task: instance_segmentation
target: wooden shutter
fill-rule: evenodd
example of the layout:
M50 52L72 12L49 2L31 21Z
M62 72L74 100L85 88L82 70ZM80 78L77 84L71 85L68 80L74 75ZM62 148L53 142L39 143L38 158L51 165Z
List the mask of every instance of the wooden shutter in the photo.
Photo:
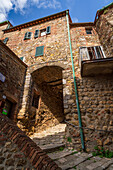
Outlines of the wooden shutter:
M44 46L40 46L36 48L36 52L35 56L42 56L44 52Z
M34 37L37 38L38 38L39 34L39 30L35 30L35 34Z
M7 36L3 41L4 44L6 44L9 38Z
M51 27L49 25L46 29L46 34L50 34L51 32Z

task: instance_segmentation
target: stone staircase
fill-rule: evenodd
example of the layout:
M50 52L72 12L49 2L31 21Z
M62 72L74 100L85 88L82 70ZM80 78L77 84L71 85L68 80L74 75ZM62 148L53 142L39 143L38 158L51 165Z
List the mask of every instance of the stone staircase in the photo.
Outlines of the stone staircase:
M59 124L44 131L39 133L34 133L32 137L31 135L31 139L46 152L51 159L55 161L62 170L101 170L105 170L103 169L109 170L113 170L113 158L111 159L106 158L94 157L90 154L83 152L78 152L75 150L70 150L66 148L65 147L64 139L65 133L65 129L66 125L64 124Z

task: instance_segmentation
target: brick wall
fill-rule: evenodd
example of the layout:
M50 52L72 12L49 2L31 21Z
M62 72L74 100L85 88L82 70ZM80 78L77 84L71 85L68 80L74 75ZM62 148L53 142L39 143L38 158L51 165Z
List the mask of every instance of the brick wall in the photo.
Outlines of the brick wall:
M47 156L45 152L44 152L28 137L14 124L10 119L3 115L0 115L0 169L6 169L10 168L15 169L35 169L54 170L60 170L56 164Z

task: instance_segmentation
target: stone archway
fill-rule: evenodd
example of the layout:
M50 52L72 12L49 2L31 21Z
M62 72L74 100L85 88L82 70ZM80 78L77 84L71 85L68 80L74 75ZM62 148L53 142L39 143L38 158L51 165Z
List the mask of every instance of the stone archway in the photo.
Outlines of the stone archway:
M41 129L43 129L49 126L52 126L57 124L63 121L64 119L63 99L63 81L62 83L63 75L62 77L63 68L59 66L51 65L49 66L45 65L47 66L38 67L40 68L36 69L31 73L32 79L34 83L34 90L37 91L37 94L40 95L41 100L39 102L38 111L36 114L37 123L38 127L36 128L40 129L39 127L43 126L42 127Z

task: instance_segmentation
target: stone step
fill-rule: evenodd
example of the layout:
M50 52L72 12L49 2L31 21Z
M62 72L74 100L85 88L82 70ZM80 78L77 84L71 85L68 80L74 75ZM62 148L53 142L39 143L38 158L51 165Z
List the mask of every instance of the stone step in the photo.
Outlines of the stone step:
M56 144L55 142L55 144L41 145L38 146L44 151L48 153L54 151L58 151L56 150L60 149L60 147L65 147L65 144L63 143L58 143Z
M77 153L79 154L70 155L60 159L56 161L55 161L62 170L66 170L74 167L75 166L76 166L83 162L92 157L92 154L82 153Z
M103 168L101 166L102 164L107 162L109 160L107 158L93 157L91 158L90 158L76 166L76 169L79 170L84 170L82 169L87 170L91 170L89 169L98 170L102 170Z
M59 159L67 156L70 155L74 154L74 153L78 151L75 150L71 151L73 150L64 149L63 151L59 151L51 153L48 154L49 157L53 160Z
M96 163L92 163L86 166L86 167L88 170L92 170L101 169L99 170L104 169L105 169L113 162L109 160L111 159L105 158L101 158L100 160L95 162Z

